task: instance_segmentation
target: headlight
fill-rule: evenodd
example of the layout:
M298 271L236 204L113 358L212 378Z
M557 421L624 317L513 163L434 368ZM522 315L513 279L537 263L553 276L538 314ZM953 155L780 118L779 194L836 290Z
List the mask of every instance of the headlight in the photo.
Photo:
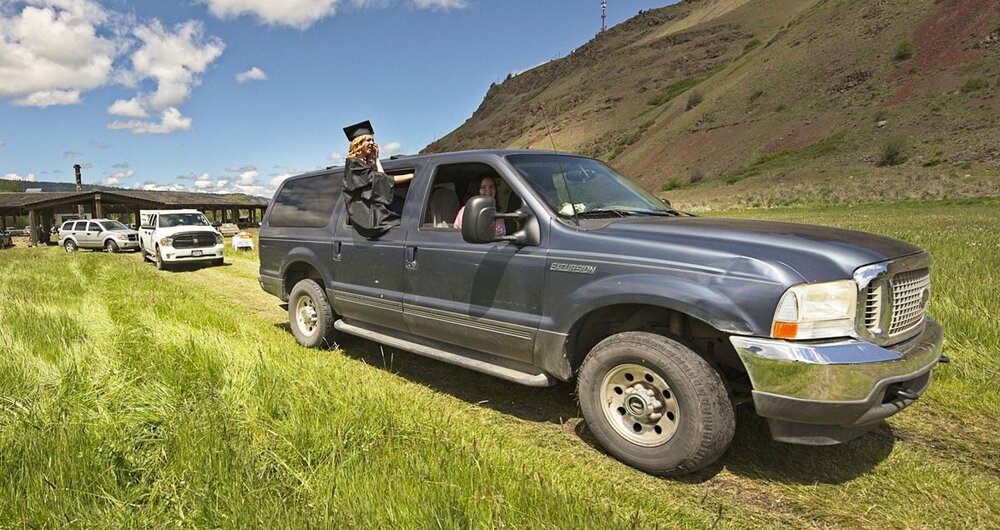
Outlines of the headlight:
M163 246L173 246L173 238L171 237L167 237L160 240L160 244Z
M128 239L127 235L123 234L117 234L116 233L115 238L122 241L126 241Z
M797 285L788 289L779 301L772 328L772 336L776 338L789 339L812 339L850 336L854 332L858 290L857 285L852 279L833 282Z

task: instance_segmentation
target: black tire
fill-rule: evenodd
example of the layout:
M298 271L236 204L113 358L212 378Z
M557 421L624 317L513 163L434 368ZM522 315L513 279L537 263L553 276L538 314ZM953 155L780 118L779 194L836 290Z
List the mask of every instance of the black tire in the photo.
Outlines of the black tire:
M149 259L146 250L143 245L140 238L138 253L139 252L141 255L143 263L147 262Z
M108 238L105 242L104 248L107 252L112 253L119 253L119 248L117 244L114 240Z
M731 443L736 428L733 406L721 377L706 360L686 346L665 336L644 332L626 332L614 335L597 344L588 355L580 368L577 391L584 419L597 440L609 453L624 463L648 473L663 476L677 476L693 472L711 464L723 455ZM660 412L658 423L646 415L650 411ZM621 405L613 409L619 399L625 400ZM641 439L641 444L625 436ZM668 388L659 389L660 382Z
M168 265L163 261L162 256L158 247L154 248L154 255L153 257L155 265L158 270L168 270Z
M309 348L327 347L334 344L334 323L336 319L335 315L324 290L314 279L304 279L296 283L290 294L288 306L290 328L298 343ZM306 304L312 307L314 311L308 319L303 318L301 322L298 313L304 310L300 304Z
M67 238L62 245L67 253L71 253L77 251L78 247L76 243L71 239Z

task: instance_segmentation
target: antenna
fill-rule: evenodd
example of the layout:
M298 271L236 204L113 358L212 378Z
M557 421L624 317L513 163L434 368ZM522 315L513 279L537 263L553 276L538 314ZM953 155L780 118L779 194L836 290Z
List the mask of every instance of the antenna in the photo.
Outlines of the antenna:
M601 15L602 22L601 27L601 32L604 32L606 29L606 18L607 0L601 0L602 17Z

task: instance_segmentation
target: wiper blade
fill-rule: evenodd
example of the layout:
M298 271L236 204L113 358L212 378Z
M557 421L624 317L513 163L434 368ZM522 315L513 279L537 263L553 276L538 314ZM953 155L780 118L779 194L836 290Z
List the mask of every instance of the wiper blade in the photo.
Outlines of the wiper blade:
M577 212L577 216L581 218L614 216L625 217L632 215L634 212L629 210L611 209L598 209L594 210L590 210L582 212Z

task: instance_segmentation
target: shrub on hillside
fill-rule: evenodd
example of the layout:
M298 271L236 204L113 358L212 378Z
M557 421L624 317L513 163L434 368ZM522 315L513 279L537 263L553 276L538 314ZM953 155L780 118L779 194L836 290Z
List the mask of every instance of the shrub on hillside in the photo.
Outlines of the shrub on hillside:
M905 136L893 136L884 143L877 164L879 166L894 166L902 164L908 159L909 141Z
M980 78L972 78L967 81L960 89L962 93L969 93L984 89L989 87L989 83L985 80Z
M686 110L690 110L694 108L700 104L703 100L702 94L698 91L692 91L689 95L686 107Z
M679 178L674 177L667 180L661 187L661 192L665 192L681 188L682 184Z
M901 42L897 48L894 58L894 60L899 61L904 61L912 58L915 52L915 47L913 43L909 40L905 40Z
M703 180L704 180L704 175L701 170L695 170L690 176L689 181L691 184L695 184Z

